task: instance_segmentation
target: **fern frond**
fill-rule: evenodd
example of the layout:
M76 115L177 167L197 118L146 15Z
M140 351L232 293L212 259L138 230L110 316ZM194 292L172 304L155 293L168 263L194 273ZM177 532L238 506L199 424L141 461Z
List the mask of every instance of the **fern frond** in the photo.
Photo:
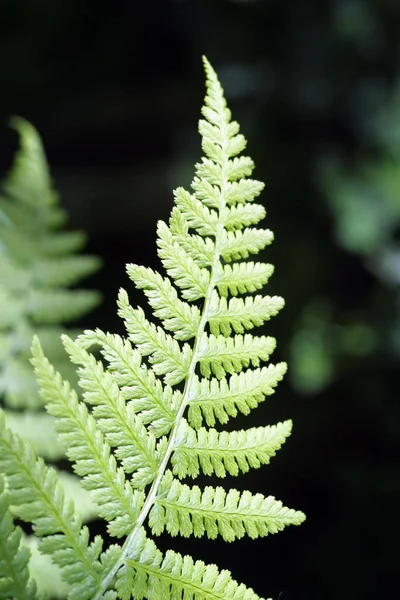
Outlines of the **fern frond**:
M237 156L245 147L245 139L231 116L215 73L206 60L207 92L200 129L205 156L197 165L191 193L178 187L169 224L158 222L158 255L168 276L132 263L127 268L130 279L144 293L158 325L140 308L133 309L124 289L118 295L118 313L125 323L127 339L98 330L85 332L74 341L63 335L64 346L77 370L82 399L48 362L37 339L33 343L33 361L44 401L56 421L56 429L85 490L90 491L111 536L125 538L120 545L111 545L103 554L98 539L83 549L74 576L81 577L83 561L92 556L91 574L103 572L102 580L90 578L91 600L116 597L123 600L260 600L252 590L233 581L229 572L168 550L164 556L146 534L146 525L155 536L166 530L172 535L218 537L230 541L247 535L254 539L303 522L303 513L286 507L272 496L208 486L203 489L182 483L179 478L190 476L238 474L267 464L291 432L291 422L230 432L212 429L216 422L223 424L240 413L247 414L273 392L286 371L286 363L264 365L276 347L275 339L246 332L265 323L283 307L282 297L254 294L266 284L274 269L271 265L245 260L273 241L272 232L252 227L266 214L264 208L254 202L264 185L248 177L255 166L250 158ZM72 541L63 568L77 550L77 541ZM53 542L41 542L47 552ZM100 348L101 360L92 354Z
M214 378L204 379L194 378L192 395L189 402L188 419L191 426L197 429L201 426L203 416L208 426L214 426L217 420L222 424L226 423L230 417L236 417L239 411L245 415L249 414L250 410L257 407L260 402L264 401L265 396L273 394L275 386L283 377L286 371L286 363L279 363L275 365L271 365L257 369L249 369L240 373L233 373L229 379L224 377L219 380ZM275 341L270 337L272 345Z
M92 256L80 256L76 254L86 240L82 232L69 232L59 231L66 221L66 213L60 208L58 196L54 188L40 137L32 125L20 118L13 118L12 125L19 134L20 146L11 169L2 185L3 193L0 197L1 211L7 218L0 221L0 278L2 290L0 297L0 312L5 315L0 324L0 396L2 403L12 408L43 408L29 361L31 340L34 333L41 335L42 331L47 338L44 344L46 352L55 360L59 359L58 367L66 376L69 372L59 339L60 325L82 316L99 303L99 293L89 290L68 290L69 286L73 285L99 268L99 258ZM51 336L51 347L46 344ZM56 355L52 352L57 347Z
M174 479L171 472L167 471L162 480L156 502L150 512L149 519L149 525L154 535L159 535L166 529L170 535L175 536L179 534L185 537L201 537L206 534L210 539L214 539L220 534L225 541L231 542L242 537L246 534L253 539L283 530L285 526L292 524L298 525L304 520L304 514L284 507L281 502L270 496L266 498L261 494L252 495L249 491L240 492L235 489L231 488L228 493L221 487L212 487L208 486L202 491L198 486L190 487Z
M215 245L212 239L209 237L204 238L199 235L189 233L189 226L180 210L175 205L171 212L171 216L169 221L169 225L174 241L178 242L184 249L187 253L199 267L209 267L213 262L215 251Z
M110 373L104 372L103 366L90 354L83 349L79 344L72 341L67 336L63 336L64 345L73 363L78 364L79 385L84 392L83 397L86 403L92 406L92 414L95 418L98 426L111 448L115 448L115 455L121 462L125 473L135 473L130 483L141 490L152 481L159 465L159 453L156 449L156 438L152 433L147 431L142 422L126 403L120 389Z
M253 297L249 296L244 300L240 298L233 298L227 301L225 297L219 298L217 292L214 291L211 299L208 323L212 335L217 336L221 333L223 336L227 337L231 335L233 329L235 333L241 334L248 330L261 325L277 314L284 305L284 300L280 297L273 297L257 295ZM240 279L235 281L230 285L240 286Z
M276 343L274 339L268 336L253 337L251 334L239 335L232 337L226 337L221 335L203 334L198 345L198 358L202 376L209 378L212 372L219 380L227 374L234 374L251 365L258 368L260 361L267 361L269 357L275 348ZM281 365L282 377L286 370L286 367L283 363Z
M165 269L182 291L182 295L186 300L193 301L206 297L210 282L210 274L207 269L198 267L196 263L184 249L178 243L174 241L172 233L164 222L160 221L158 224L158 243L158 254Z
M227 231L236 231L256 224L264 218L266 213L265 208L259 204L245 205L239 205L230 207L226 206L222 207L220 214L220 220Z
M189 305L179 299L178 295L169 278L163 278L160 274L155 272L151 269L132 264L127 264L127 271L130 278L135 281L136 288L143 289L153 310L155 316L162 320L164 326L168 331L173 331L176 339L181 340L187 340L196 336L200 322L201 315L198 307Z
M246 258L251 254L256 254L273 241L273 233L269 230L258 229L249 227L244 230L240 230L232 231L226 230L221 240L220 252L223 259L228 262L232 260L238 260L242 258ZM244 265L248 263L240 263Z
M154 372L145 365L139 352L133 349L129 341L123 339L117 335L107 334L98 329L94 331L86 331L76 341L86 349L94 345L99 345L104 358L108 361L109 365L108 369L119 386L125 399L133 409L134 413L139 415L144 424L151 424L151 430L157 438L168 432L172 428L178 408L181 404L182 396L180 390L174 390L169 386L163 386L160 380L156 378Z
M83 402L79 401L75 391L64 381L44 356L38 338L34 337L32 349L32 360L42 395L49 413L56 417L56 429L64 444L68 458L75 463L74 470L82 478L82 485L93 494L100 515L109 522L109 530L112 535L121 536L126 534L131 522L135 520L143 502L143 493L137 491L133 492L122 468L117 466L115 458L96 421Z
M234 263L221 266L219 270L216 274L216 284L219 294L225 298L230 294L233 296L246 293L251 293L261 289L268 281L274 270L273 265L263 263L243 262L241 263Z
M201 472L209 476L214 474L223 478L227 475L236 476L241 472L246 473L252 468L258 468L269 463L271 459L281 447L291 433L292 425L290 420L271 426L259 427L236 431L223 431L219 432L215 429L207 429L203 427L197 430L190 427L186 421L182 420L175 449L171 459L173 467L173 473L181 479L189 476L195 479Z
M102 541L99 536L89 544L89 532L86 527L82 527L81 520L75 508L72 500L66 501L63 489L54 470L46 466L41 458L36 458L31 446L4 427L4 418L0 411L0 467L7 477L10 500L19 519L32 524L36 535L43 538L40 544L41 551L50 554L54 562L61 568L64 580L71 586L70 598L74 600L90 600L93 596L93 591L100 585L103 576L98 559L101 551Z
M195 229L199 235L212 236L217 233L218 224L219 220L217 211L209 209L199 200L193 195L192 195L183 188L177 188L174 192L174 197L176 205L179 209L189 227Z
M143 310L139 308L135 310L130 306L128 296L124 290L120 290L118 301L119 310L118 314L124 319L129 338L136 346L140 351L143 356L149 356L154 370L157 375L165 375L164 379L167 384L174 385L180 382L188 375L189 367L192 357L192 351L189 345L185 343L181 348L175 339L166 333L160 328L149 322L145 317Z
M183 556L169 549L164 557L151 539L146 538L145 532L142 528L138 533L134 551L125 568L118 575L116 587L121 600L129 600L132 596L136 600L153 600L183 598L187 600L263 600L250 588L233 580L229 571L225 570L219 571L215 565L211 564L207 565L202 561L195 561L189 556Z
M4 490L4 482L2 477L0 477L0 598L15 598L19 600L36 600L37 596L35 583L29 579L28 563L30 555L29 550L21 545L22 533L20 527L15 527L10 509L9 493Z

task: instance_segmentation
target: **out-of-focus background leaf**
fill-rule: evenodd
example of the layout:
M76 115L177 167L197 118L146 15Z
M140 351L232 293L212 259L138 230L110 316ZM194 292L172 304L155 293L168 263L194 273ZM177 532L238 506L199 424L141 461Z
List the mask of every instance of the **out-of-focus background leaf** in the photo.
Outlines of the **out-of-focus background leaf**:
M160 548L171 546L231 569L236 578L254 587L262 595L273 594L283 600L357 600L398 597L400 474L399 460L400 400L400 7L398 0L226 0L143 2L102 2L91 0L2 0L0 24L0 175L5 174L17 145L16 135L5 126L8 117L16 113L31 121L41 133L57 185L72 226L87 230L90 240L89 251L104 258L105 268L86 285L100 288L106 301L80 325L123 332L114 307L119 285L128 288L133 304L142 301L123 272L126 261L156 266L155 231L157 218L167 218L172 205L172 187L189 184L200 149L196 125L204 93L201 54L206 54L219 73L235 118L240 122L257 167L255 175L267 183L263 197L276 241L264 256L277 266L270 290L286 297L286 310L267 327L278 339L277 359L289 360L289 375L272 399L234 426L244 427L293 417L295 433L269 467L227 484L273 494L309 515L307 523L266 540L233 543L160 539Z

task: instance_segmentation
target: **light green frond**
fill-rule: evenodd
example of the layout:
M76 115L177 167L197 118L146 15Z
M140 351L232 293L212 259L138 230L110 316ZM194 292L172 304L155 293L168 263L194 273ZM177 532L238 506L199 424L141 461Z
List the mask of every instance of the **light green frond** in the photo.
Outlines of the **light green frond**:
M204 204L210 208L220 208L220 190L218 186L212 186L209 182L205 180L195 176L192 182L191 186L194 191L194 196Z
M23 119L14 117L12 123L19 135L20 144L11 169L2 185L3 193L0 198L1 212L8 218L0 220L0 312L2 316L0 320L0 402L12 408L44 408L37 394L37 387L29 360L29 350L33 333L43 334L45 347L52 359L61 361L57 366L65 376L70 369L64 353L61 358L59 336L61 324L80 317L97 305L101 296L94 291L66 289L98 269L100 262L96 257L75 255L85 241L85 236L80 232L63 232L58 230L65 223L66 215L60 206L58 196L54 188L40 136L32 125Z
M174 332L176 339L183 340L187 340L196 336L199 327L201 315L198 308L180 300L176 291L172 285L170 279L164 278L158 273L149 268L128 264L127 269L128 274L131 279L139 289L143 289L149 300L149 304L153 309L155 316L162 320L164 327L168 330Z
M219 487L188 486L179 480L185 477L236 475L267 465L291 433L291 421L246 429L220 431L215 427L242 413L246 415L273 392L286 371L286 363L266 364L277 343L273 337L248 333L274 316L284 305L281 297L260 294L273 272L273 265L246 260L272 242L273 232L255 227L266 214L263 206L255 202L264 184L249 178L255 165L249 157L238 156L247 144L237 122L233 121L216 74L206 59L207 92L199 126L204 156L196 166L190 193L178 187L169 223L158 222L157 252L167 274L134 264L127 265L127 272L137 288L143 290L155 323L142 308L132 308L125 290L119 290L118 313L125 323L127 337L89 329L75 339L61 336L81 390L81 398L48 361L36 337L31 352L43 404L56 423L55 430L76 474L70 481L36 459L32 447L6 429L0 413L0 460L17 518L32 522L35 533L42 538L39 549L53 558L70 590L69 600L261 600L251 589L231 579L231 574L169 550L163 555L146 533L216 538L232 541L247 536L255 538L280 531L288 525L299 525L305 518L302 512L285 507L272 496ZM9 327L19 320L12 337L4 327L0 333L0 356L11 360L14 347L26 348L33 327L42 319L44 339L50 348L54 346L55 321L68 318L77 308L66 289L58 289L63 280L72 283L95 265L90 259L75 270L75 259L67 255L80 236L58 240L49 231L63 222L47 170L40 181L49 189L47 208L56 209L41 221L41 237L36 249L26 217L32 205L22 202L21 211L1 212L0 224L1 279L8 284L4 293L0 290L0 310ZM92 504L79 500L88 509L84 516L102 517L107 523L109 536L124 539L102 551L102 540L98 535L89 544L89 533L68 495L78 498L88 491ZM7 546L18 559L19 538L6 530ZM23 260L35 253L35 262L28 271ZM11 229L18 222L22 229L14 238ZM11 309L6 308L11 296L17 298ZM0 389L6 385L0 371ZM81 481L81 493L76 488L78 476ZM14 375L6 373L8 384Z
M143 502L143 493L133 492L130 483L126 481L123 469L118 467L114 456L94 418L88 411L86 405L78 400L77 395L55 370L44 356L38 339L34 338L32 349L32 360L42 396L45 401L48 412L56 417L56 429L62 440L68 457L74 463L74 470L82 479L82 485L91 492L99 510L99 515L109 522L109 530L112 535L121 536L126 534L135 520Z
M217 420L224 425L231 418L237 417L238 412L246 415L269 395L273 394L275 386L283 377L287 368L286 363L279 363L275 365L269 365L260 369L249 369L240 373L234 373L228 379L224 378L220 380L214 378L208 379L194 378L191 397L189 403L188 419L191 426L197 429L201 426L203 418L208 426L214 426ZM273 338L269 339L274 342Z
M246 228L245 230L227 231L225 230L221 237L220 246L220 250L221 256L225 261L229 262L233 260L239 260L242 258L246 258L251 254L257 254L267 245L273 241L273 233L269 230L254 228ZM242 265L247 263L238 263Z
M260 289L267 283L274 271L273 265L265 263L241 262L220 266L216 274L216 285L221 296L226 297L230 294L235 297L238 294L251 293Z
M202 472L206 475L215 475L219 477L224 477L228 474L234 476L247 472L252 468L258 468L263 465L269 464L270 460L281 447L291 432L293 423L289 420L275 425L228 432L224 431L219 432L215 429L207 429L203 427L196 431L183 420L180 427L179 440L172 456L173 473L181 479L188 476L195 478Z
M163 221L159 221L157 230L158 238L157 242L158 248L158 254L164 267L177 286L182 290L182 296L187 300L193 301L206 296L210 281L210 274L207 269L198 267L194 260L190 256L178 243L174 241L171 231Z
M154 436L159 437L170 431L173 425L178 408L182 400L182 394L177 390L173 391L170 386L163 386L160 380L156 378L154 372L146 367L139 352L133 348L129 340L124 340L120 336L102 332L99 328L96 332L86 331L76 340L86 348L95 345L100 345L102 355L109 364L108 369L120 387L125 400L132 406L134 413L139 415L144 424L150 424Z
M254 337L250 334L238 335L231 337L225 337L221 335L216 336L212 334L208 335L204 334L198 345L198 351L200 367L202 375L207 378L214 374L219 380L227 374L231 374L239 372L244 368L249 366L258 367L261 361L267 361L270 355L275 348L276 343L274 339L268 336L262 336Z
M187 222L188 226L196 230L199 235L215 235L217 231L218 220L218 214L215 210L211 210L203 203L184 189L180 187L174 191L174 197L176 205Z
M130 306L128 296L124 290L120 290L118 298L119 316L124 319L129 338L137 347L144 356L149 356L155 373L158 375L165 375L164 379L167 384L174 385L180 382L187 376L192 355L192 350L188 344L184 344L182 348L176 340L171 336L165 333L161 327L157 327L146 319L143 310L139 308L134 309Z
M156 501L149 515L149 524L154 535L159 535L166 529L171 536L181 535L185 537L195 536L200 537L207 535L211 540L221 535L225 541L231 542L247 535L253 539L282 531L287 525L299 525L305 518L303 513L285 507L272 496L265 497L261 494L252 494L248 491L240 492L232 487L227 493L222 487L215 487L207 486L203 491L197 486L190 487L174 479L171 472L167 471L160 486Z
M280 297L275 296L271 297L258 295L254 296L248 296L244 299L240 298L232 298L228 301L223 297L218 299L218 295L214 290L211 301L208 320L211 333L215 336L221 334L226 337L231 335L232 330L236 333L241 334L248 330L261 325L279 312L284 305L284 300Z
M4 482L2 477L0 477L0 598L14 598L20 600L37 600L36 584L29 577L28 564L30 556L29 550L21 545L22 533L21 529L14 525L13 518L10 509L10 504L9 493L4 490Z
M225 193L225 200L228 205L244 204L244 203L253 201L255 197L259 196L265 187L263 183L259 181L250 179L241 179L238 181L227 183Z
M72 500L65 501L63 489L54 470L46 466L41 458L37 459L31 446L4 427L4 417L0 414L0 467L7 478L10 501L18 518L33 525L35 534L43 538L40 544L40 550L51 555L54 562L61 568L63 578L71 587L70 600L92 600L95 589L101 584L100 566L98 560L101 549L101 542L98 537L90 544L88 528L82 526Z
M251 205L247 204L229 207L227 206L223 207L220 213L220 218L221 222L228 231L240 230L246 227L256 224L265 217L266 212L264 206L255 203Z
M215 186L220 185L223 180L224 182L224 176L223 169L221 163L222 162L218 157L217 161L212 155L212 158L207 158L203 157L202 162L195 165L196 173L198 177L207 181L210 185Z
M253 590L233 580L229 571L225 570L219 571L215 565L211 564L207 565L202 561L195 561L188 555L183 556L169 549L163 556L151 539L146 538L145 532L142 528L138 533L133 555L128 561L127 568L119 571L116 587L122 600L130 600L131 596L137 600L183 599L186 600L263 600Z
M132 405L127 405L119 387L110 373L104 371L103 365L77 343L71 340L66 336L62 336L63 343L73 363L78 365L79 384L83 392L83 397L86 403L92 406L92 414L97 421L98 428L103 432L104 438L114 450L116 456L121 462L125 473L134 473L131 483L134 487L142 489L153 480L160 461L156 451L156 438L151 432L147 431L140 418L134 413Z
M228 182L238 181L245 177L249 177L254 169L254 163L252 159L248 157L244 156L240 156L227 161L226 175Z
M213 262L215 251L215 245L210 237L203 238L202 236L188 233L189 228L180 210L175 206L172 210L169 225L174 241L178 242L184 249L187 253L200 268L205 267L209 267Z

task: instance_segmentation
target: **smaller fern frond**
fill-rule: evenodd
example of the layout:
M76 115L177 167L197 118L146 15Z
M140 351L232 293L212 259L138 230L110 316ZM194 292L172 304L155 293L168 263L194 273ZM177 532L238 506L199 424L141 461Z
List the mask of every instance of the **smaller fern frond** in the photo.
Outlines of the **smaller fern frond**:
M0 297L0 312L7 315L0 323L1 350L0 363L0 398L2 403L13 409L29 408L38 410L42 407L29 361L31 340L34 333L44 333L43 343L47 354L53 358L64 375L70 374L65 356L60 353L59 329L61 325L80 317L95 307L99 301L99 294L92 290L67 289L100 268L98 257L77 255L86 238L81 232L66 232L60 230L66 220L66 215L60 206L58 195L54 188L41 139L33 126L22 118L13 118L12 125L19 134L20 144L11 169L2 185L0 200L1 213L7 218L0 220L0 279L2 286ZM52 351L58 347L55 355Z
M198 347L199 361L201 373L204 377L209 378L213 373L219 380L227 374L234 374L249 366L258 367L261 361L267 361L269 357L275 348L276 343L275 339L269 336L262 336L254 337L250 334L240 335L229 337L204 334L199 342ZM285 372L287 367L281 362L281 369Z
M189 476L195 479L201 472L208 476L213 475L223 478L227 475L236 476L267 464L281 447L291 433L292 425L290 420L271 426L258 427L245 430L219 432L215 429L202 427L196 431L183 419L180 429L175 449L171 461L173 468L173 473L181 479Z
M209 318L208 320L211 334L217 337L220 333L226 337L231 335L232 330L238 334L243 334L245 331L261 325L279 312L285 303L281 297L273 296L275 297L257 295L255 296L248 296L244 299L234 297L227 301L226 298L218 296L217 292L213 292L210 303ZM230 285L241 285L236 280Z
M172 285L170 279L164 278L158 273L149 268L143 267L133 264L128 264L127 269L128 274L135 284L138 289L143 289L153 310L155 316L162 320L165 329L173 332L176 339L185 341L196 336L200 322L201 315L199 309L195 306L191 306L179 299L176 290Z
M134 413L139 416L144 424L151 424L151 431L157 438L170 431L183 396L179 390L174 390L169 386L163 386L160 380L156 378L154 371L145 365L139 352L133 348L129 341L124 339L119 336L103 332L97 328L96 332L86 330L76 341L86 349L94 345L99 345L103 356L109 363L108 369L119 386L125 399L132 408Z
M124 470L117 466L116 460L95 419L89 412L85 404L79 400L76 394L54 369L44 355L38 339L34 338L32 349L32 361L40 388L40 392L48 410L57 419L56 430L63 442L68 458L74 463L74 470L82 479L82 486L91 492L98 507L99 515L109 522L109 530L112 535L120 536L125 535L136 518L143 502L143 493L133 490L125 477Z
M304 519L304 513L283 506L281 502L271 496L265 497L261 494L252 494L248 491L240 492L232 487L227 493L224 488L207 486L203 491L197 486L190 487L173 478L171 471L166 471L160 486L156 502L150 512L149 519L149 525L154 535L159 535L166 529L171 536L181 535L185 537L195 536L200 537L206 535L212 540L221 535L225 541L231 542L246 535L253 539L282 531L287 525L299 525Z
M22 533L20 527L15 527L10 507L9 493L4 489L4 480L0 476L0 598L14 598L20 600L37 600L36 585L29 577L28 563L30 554L29 550L21 545Z
M174 192L174 197L176 205L180 211L188 226L196 230L199 235L204 236L216 236L218 224L219 221L217 212L215 210L211 210L193 195L192 195L183 188L179 187Z
M110 373L104 371L103 365L80 346L79 342L73 342L68 336L63 336L64 345L73 363L80 365L77 371L80 386L83 391L83 397L86 403L92 406L92 414L95 418L98 426L111 448L115 448L115 455L121 462L125 473L135 473L130 483L141 490L152 481L159 464L159 458L156 449L156 439L152 432L147 431L141 420L126 403L122 392Z
M90 544L88 528L82 526L81 520L72 500L65 500L64 491L57 477L55 470L46 466L41 458L36 458L31 446L5 427L4 417L0 411L0 468L7 478L10 502L17 517L24 521L32 524L36 535L43 538L40 544L40 550L52 556L52 560L61 568L64 580L71 586L70 600L91 600L93 591L101 582L101 569L98 560L101 551L102 539L98 537Z
M242 231L238 229L234 231L226 230L223 236L221 236L220 249L221 256L223 260L228 262L234 260L238 260L242 258L246 258L251 254L257 254L273 241L273 233L269 230L248 227Z
M216 284L220 296L227 297L229 293L233 296L240 294L255 292L260 289L266 284L273 273L274 269L272 265L264 263L248 262L227 264L220 267L216 274Z
M148 356L153 366L154 372L158 375L164 375L165 384L176 385L186 377L188 373L192 355L192 351L189 345L185 344L181 347L173 337L165 333L163 329L154 325L146 319L144 312L141 308L133 309L129 303L128 296L124 290L120 290L118 301L119 310L117 314L124 319L126 328L129 334L129 338L137 347L143 356Z
M220 219L227 231L238 231L250 226L256 224L264 218L266 214L265 207L259 204L245 205L240 204L229 207L224 205L220 212Z
M226 424L229 419L237 416L238 411L245 415L249 414L250 410L256 408L260 402L264 401L265 396L273 394L275 386L283 377L286 371L286 363L280 363L272 365L258 369L247 370L240 373L233 373L229 379L223 377L219 380L215 378L207 379L194 378L192 395L190 399L188 414L188 420L191 426L197 429L201 426L203 418L208 426L214 426L217 420L222 424ZM275 341L271 337L272 343Z
M171 550L166 551L164 557L152 540L147 538L143 527L138 533L132 555L127 562L127 567L118 573L116 588L122 600L130 600L131 596L137 600L159 600L163 598L183 598L187 600L263 600L250 588L233 580L229 571L225 570L220 570L213 564L206 565L202 560L195 561L189 556L183 556Z
M157 231L158 237L157 241L158 249L158 254L164 267L177 286L182 290L182 297L187 300L194 301L203 298L207 295L210 279L210 274L208 270L204 268L200 268L187 252L178 243L174 241L173 236L167 225L163 221L159 221Z
M215 244L211 238L209 237L204 238L197 234L189 233L189 227L183 215L176 205L174 206L171 212L169 223L169 227L174 241L179 242L187 253L200 268L205 267L210 267L213 262L215 251Z

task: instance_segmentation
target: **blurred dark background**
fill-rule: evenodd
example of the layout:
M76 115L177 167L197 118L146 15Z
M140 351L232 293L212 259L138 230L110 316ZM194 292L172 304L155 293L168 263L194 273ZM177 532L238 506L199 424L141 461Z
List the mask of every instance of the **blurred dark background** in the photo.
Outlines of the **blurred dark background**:
M104 269L86 284L101 289L105 302L80 325L123 333L114 305L119 286L127 288L134 304L142 301L125 274L125 262L136 262L157 267L155 232L157 219L168 219L174 186L189 185L200 151L197 122L205 91L201 57L205 53L221 78L230 107L248 140L248 151L257 165L255 176L267 183L262 199L268 210L266 226L274 230L277 239L262 257L277 266L269 290L286 298L286 309L267 327L278 339L277 359L289 361L289 375L274 395L247 419L237 419L236 428L294 418L294 435L269 466L226 484L274 495L308 515L305 524L266 539L227 543L161 539L160 548L174 547L232 571L235 578L253 587L261 596L292 600L354 600L398 597L400 470L399 464L400 260L400 5L399 0L189 0L156 2L73 0L3 0L0 4L0 171L4 176L17 146L16 134L7 128L7 118L15 113L29 119L41 133L63 205L70 214L70 226L85 229L89 236L88 250L103 257Z

